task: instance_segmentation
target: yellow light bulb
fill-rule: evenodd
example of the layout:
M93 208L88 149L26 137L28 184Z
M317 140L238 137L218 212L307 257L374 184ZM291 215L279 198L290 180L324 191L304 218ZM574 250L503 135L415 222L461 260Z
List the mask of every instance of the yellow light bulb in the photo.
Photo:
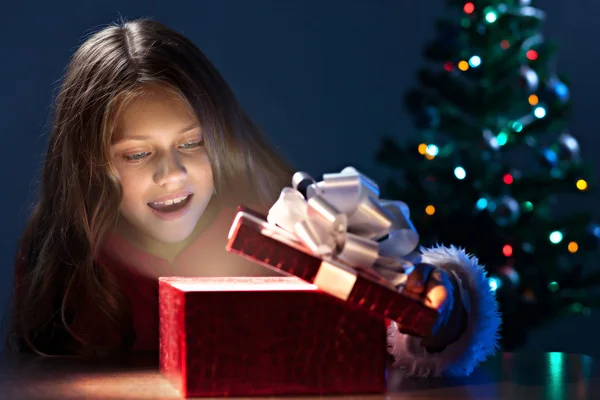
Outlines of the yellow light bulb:
M534 106L538 104L539 103L539 99L537 95L533 94L532 94L528 97L528 101L530 105Z
M575 242L570 242L568 245L568 251L572 253L574 253L578 251L578 244Z
M425 154L426 159L431 160L432 160L436 157L432 155L427 153L428 154Z
M428 205L425 209L426 214L431 215L433 215L435 212L435 207L432 205Z
M581 179L577 181L576 186L578 189L582 191L587 189L588 185L586 181L582 179Z
M458 64L458 68L462 71L467 71L469 69L469 65L467 61L463 60L461 60Z
M421 155L425 155L427 150L427 144L421 143L418 147L418 151Z

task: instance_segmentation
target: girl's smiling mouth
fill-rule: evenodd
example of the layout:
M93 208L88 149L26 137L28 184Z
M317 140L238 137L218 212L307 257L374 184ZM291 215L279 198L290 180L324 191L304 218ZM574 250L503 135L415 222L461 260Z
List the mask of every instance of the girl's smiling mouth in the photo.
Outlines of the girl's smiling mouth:
M189 194L170 196L163 198L158 201L152 202L147 203L150 208L161 218L168 217L165 219L170 219L179 217L179 215L172 215L175 213L180 214L179 211L184 211L189 204L193 195L194 194Z

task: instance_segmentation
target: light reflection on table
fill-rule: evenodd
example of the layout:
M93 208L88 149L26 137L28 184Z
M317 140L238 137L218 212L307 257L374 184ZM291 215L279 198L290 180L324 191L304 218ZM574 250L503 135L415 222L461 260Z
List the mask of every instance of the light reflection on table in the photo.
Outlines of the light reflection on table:
M468 378L409 379L402 376L401 371L391 369L388 376L389 392L381 395L329 396L331 400L338 399L494 399L528 400L541 399L555 400L570 399L600 399L600 375L597 367L590 357L563 353L530 354L520 353L501 354L485 363ZM169 383L157 370L157 356L150 354L138 354L119 364L107 363L100 365L67 360L26 357L2 357L0 364L0 399L79 399L83 398L106 399L176 399L181 397Z

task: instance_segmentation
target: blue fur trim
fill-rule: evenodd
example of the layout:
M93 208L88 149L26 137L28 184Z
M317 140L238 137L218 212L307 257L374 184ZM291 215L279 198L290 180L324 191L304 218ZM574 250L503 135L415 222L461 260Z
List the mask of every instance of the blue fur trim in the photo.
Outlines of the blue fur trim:
M490 290L486 272L483 266L479 265L476 257L466 254L463 249L452 246L448 247L439 246L429 249L422 248L422 262L432 264L442 268L454 275L460 288L460 295L468 313L468 320L467 329L456 342L449 345L444 351L437 353L429 353L420 345L420 339L400 333L395 324L390 325L388 332L388 339L389 351L395 358L395 365L406 370L406 375L413 376L467 376L471 374L477 365L495 353L498 348L499 331L501 320L494 292Z

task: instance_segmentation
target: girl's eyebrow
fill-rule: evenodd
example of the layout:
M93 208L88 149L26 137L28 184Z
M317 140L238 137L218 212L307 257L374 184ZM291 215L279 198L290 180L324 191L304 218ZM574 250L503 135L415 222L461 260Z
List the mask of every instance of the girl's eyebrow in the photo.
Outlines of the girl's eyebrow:
M113 143L113 145L114 145L127 141L140 141L149 140L151 136L143 135L136 135L134 136L124 137L120 139ZM186 133L194 129L196 129L200 127L199 123L195 122L193 122L177 132L178 136Z
M178 132L180 135L197 128L200 126L198 122L193 122Z

